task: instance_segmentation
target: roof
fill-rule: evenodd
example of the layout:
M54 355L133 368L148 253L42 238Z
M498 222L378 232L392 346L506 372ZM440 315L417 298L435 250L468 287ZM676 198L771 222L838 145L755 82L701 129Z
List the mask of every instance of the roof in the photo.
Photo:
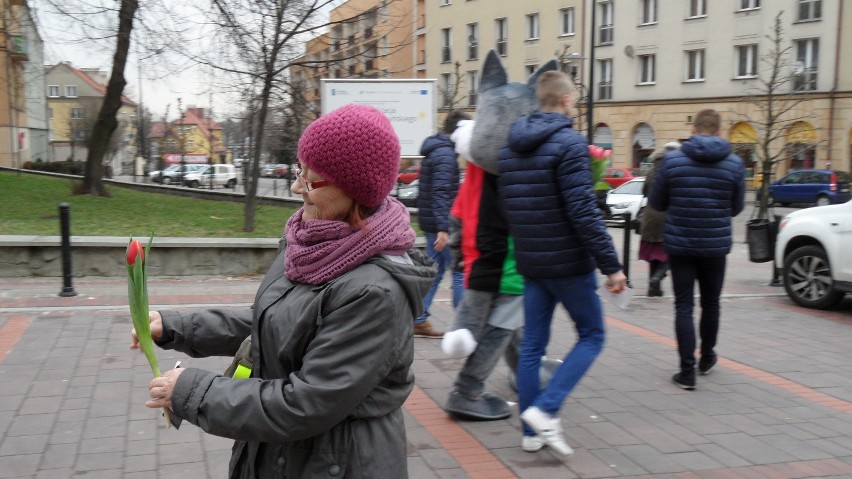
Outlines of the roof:
M55 68L61 65L67 68L91 87L103 95L106 95L107 86L97 81L84 71L73 66L72 66L70 62L62 62L50 68ZM137 104L122 94L121 101L124 105L133 106L137 106Z

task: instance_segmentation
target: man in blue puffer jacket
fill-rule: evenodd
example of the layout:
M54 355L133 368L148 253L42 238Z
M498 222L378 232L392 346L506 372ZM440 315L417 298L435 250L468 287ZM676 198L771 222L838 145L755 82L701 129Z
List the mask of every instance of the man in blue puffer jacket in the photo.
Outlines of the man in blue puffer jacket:
M499 152L499 191L514 242L517 268L524 278L524 329L517 375L519 402L524 431L523 449L533 451L532 444L539 441L566 455L573 453L562 435L559 411L565 399L587 371L602 349L605 337L602 308L598 297L596 268L608 277L608 289L616 294L624 290L626 279L596 200L592 182L591 163L586 139L572 128L572 116L577 96L569 77L564 72L548 71L539 77L536 93L540 110L517 120L511 127L508 145ZM552 318L557 301L565 307L576 327L579 340L556 371L544 391L540 391L539 368L549 340Z
M434 283L423 299L423 314L415 320L414 337L441 338L444 333L434 329L428 319L430 315L430 306L446 270L452 268L452 255L448 246L448 228L449 213L458 190L459 182L459 171L455 146L449 135L455 131L460 120L470 119L469 115L462 111L454 110L447 115L444 124L443 131L425 139L421 147L421 155L424 156L418 181L419 188L417 201L419 224L425 235L427 255L438 263L438 272ZM463 281L463 273L451 271L452 281L453 307L460 303L464 290Z
M714 110L706 109L696 115L689 140L680 149L665 155L648 198L649 205L659 211L668 211L664 232L664 248L668 254L675 296L675 326L681 370L672 377L674 383L687 390L695 389L695 357L696 341L693 314L695 280L699 284L701 311L699 326L701 341L698 369L702 375L707 374L717 361L715 349L719 325L720 307L719 303L726 267L726 257L732 246L732 218L743 210L745 185L743 161L732 150L730 143L719 137L720 115Z

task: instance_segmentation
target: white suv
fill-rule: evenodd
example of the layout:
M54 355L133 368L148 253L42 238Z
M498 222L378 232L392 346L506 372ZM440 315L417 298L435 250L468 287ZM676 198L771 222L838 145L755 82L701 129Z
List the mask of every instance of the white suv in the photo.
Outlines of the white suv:
M205 187L210 185L212 179L212 184L216 186L222 186L228 188L234 188L237 183L237 179L235 167L229 164L216 164L210 165L203 169L188 174L184 176L184 184L190 187Z
M828 308L840 301L846 293L852 293L852 250L849 246L852 242L852 200L842 204L816 207L803 209L788 214L780 222L775 252L776 263L781 269L781 274L787 294L796 303L802 306L821 309Z

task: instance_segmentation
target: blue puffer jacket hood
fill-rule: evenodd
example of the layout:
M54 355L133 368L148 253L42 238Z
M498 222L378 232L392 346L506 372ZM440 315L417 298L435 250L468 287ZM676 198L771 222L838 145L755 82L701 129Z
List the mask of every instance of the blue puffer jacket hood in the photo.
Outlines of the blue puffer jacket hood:
M418 217L421 228L425 233L436 233L449 230L448 221L450 209L457 193L459 182L459 172L454 143L449 136L443 133L438 133L425 139L421 147L421 153L424 157L421 166L419 178L419 190L416 204L419 210Z
M521 118L513 123L510 131L508 143L509 148L519 153L527 153L533 151L541 145L550 139L554 132L564 128L572 126L572 119L564 115L548 112L535 112L532 114Z
M420 154L425 157L428 156L438 148L443 147L448 147L454 150L454 144L450 138L450 137L443 133L439 133L426 138L421 146Z
M704 163L716 163L728 157L732 152L732 147L730 143L719 136L701 135L695 134L680 147L683 153L696 161Z

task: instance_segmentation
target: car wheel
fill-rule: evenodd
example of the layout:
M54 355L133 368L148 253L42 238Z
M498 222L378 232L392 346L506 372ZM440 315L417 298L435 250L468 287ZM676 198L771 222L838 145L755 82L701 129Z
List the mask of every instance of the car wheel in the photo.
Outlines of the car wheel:
M825 195L821 195L817 197L816 201L816 205L819 206L826 206L831 204L831 203L830 199L826 196Z
M235 188L236 184L236 180L235 179L232 179L228 180L226 187L229 188Z
M789 297L798 305L811 308L824 309L832 306L843 298L844 293L834 290L830 264L823 249L818 246L810 245L798 248L785 257L782 275L785 289Z
M163 177L162 179L162 183L165 185L170 185L172 181L171 178L167 177Z
M199 181L195 180L194 180L190 182L189 186L192 188L198 188L200 185Z

